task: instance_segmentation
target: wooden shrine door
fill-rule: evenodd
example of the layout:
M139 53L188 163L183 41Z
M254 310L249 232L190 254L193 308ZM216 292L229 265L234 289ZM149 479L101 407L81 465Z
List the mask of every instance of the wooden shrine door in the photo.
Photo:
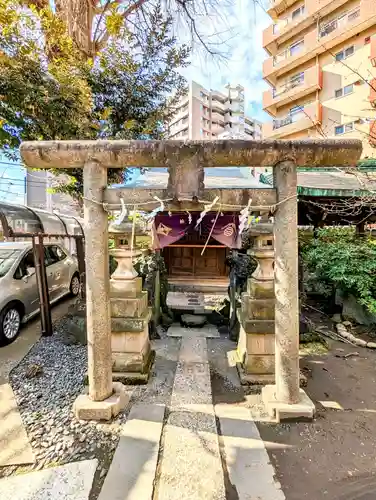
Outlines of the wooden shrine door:
M189 277L193 278L198 277L214 279L226 276L226 266L225 262L226 256L226 248L207 248L201 257L202 247L176 246L173 245L164 249L164 254L169 276L174 277Z

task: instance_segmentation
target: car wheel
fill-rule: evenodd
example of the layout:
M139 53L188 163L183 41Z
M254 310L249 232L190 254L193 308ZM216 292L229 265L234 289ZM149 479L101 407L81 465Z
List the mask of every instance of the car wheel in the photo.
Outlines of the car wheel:
M21 321L22 317L19 309L16 305L11 303L6 306L0 313L0 344L4 345L9 344L15 340L19 333L21 325Z
M75 297L79 295L81 287L80 279L78 274L74 274L71 280L70 287L70 294Z

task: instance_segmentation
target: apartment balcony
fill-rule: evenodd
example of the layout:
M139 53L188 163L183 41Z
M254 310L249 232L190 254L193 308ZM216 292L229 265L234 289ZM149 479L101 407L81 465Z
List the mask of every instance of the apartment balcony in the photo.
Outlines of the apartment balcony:
M322 18L326 16L348 2L350 0L305 0L304 11L299 15L292 18L291 15L283 19L278 19L276 23L265 29L263 33L263 47L271 54L275 53L280 45L295 36L299 33L304 30L312 24L316 23L318 17Z
M320 102L316 101L307 105L300 111L296 113L287 115L286 117L268 122L263 125L263 137L274 139L283 138L306 130L321 124L322 118L322 106Z
M273 116L275 116L279 108L305 96L322 88L322 69L317 64L305 71L272 89L268 90L263 93L263 109Z
M211 90L211 96L213 101L213 99L215 100L224 101L227 99L227 95L226 95L222 92L215 90Z
M180 120L172 125L171 127L170 125L170 134L174 135L187 128L188 126L188 118L184 119L186 120Z
M375 78L369 82L370 84L370 94L369 99L372 106L376 107L376 78Z
M223 124L225 123L225 119L224 115L221 114L217 112L213 111L212 111L211 115L211 119L212 121L218 123Z
M371 45L370 49L371 53L370 55L370 59L372 66L376 68L376 35L375 35L371 37Z
M224 132L225 129L224 126L218 125L220 124L215 124L213 123L211 127L211 131L212 133L217 135L223 132Z
M299 66L319 54L326 52L344 41L373 26L376 22L376 10L374 6L374 0L362 0L358 7L348 12L341 18L332 19L328 22L323 22L319 27L315 26L312 30L306 34L300 43L296 42L284 50L273 57L267 58L263 64L263 77L275 87L277 78Z
M189 111L189 107L183 106L185 107L180 107L176 112L173 117L173 123L170 125L174 128L175 124L186 117L188 117Z
M219 111L219 113L223 113L228 110L228 105L225 104L217 100L212 100L211 105L212 112L215 111Z
M269 7L267 8L267 12L272 19L277 19L279 15L287 9L297 1L295 0L269 0Z
M372 121L370 124L369 141L369 142L372 146L376 147L376 121Z

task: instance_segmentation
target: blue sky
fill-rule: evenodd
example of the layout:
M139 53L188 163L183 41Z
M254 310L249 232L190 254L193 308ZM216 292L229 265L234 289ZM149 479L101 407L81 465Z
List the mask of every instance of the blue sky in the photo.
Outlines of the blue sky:
M192 59L192 64L182 72L189 79L194 80L208 88L220 90L226 83L241 84L245 89L246 112L253 117L264 121L268 119L268 115L262 111L262 92L268 88L267 84L262 80L262 64L266 54L262 46L262 31L271 24L271 20L264 10L268 0L234 0L231 7L227 7L228 14L225 21L214 19L212 26L220 32L231 23L232 37L228 43L228 55L226 60L219 61L218 58L204 57L202 50L195 50ZM223 4L223 0L219 0L219 4Z
M7 201L11 203L24 204L24 186L25 170L16 163L11 161L3 155L0 154L0 201Z

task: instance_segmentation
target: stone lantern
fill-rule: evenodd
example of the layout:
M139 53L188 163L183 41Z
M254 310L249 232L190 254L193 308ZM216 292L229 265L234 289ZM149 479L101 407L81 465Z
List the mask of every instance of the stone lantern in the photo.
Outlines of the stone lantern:
M239 370L242 383L247 384L264 384L274 382L275 364L275 320L274 265L273 224L269 223L261 223L251 227L250 235L254 237L254 247L248 252L257 260L257 268L248 280L247 292L242 294L242 302L240 316L240 330L238 346L238 356L240 360Z
M115 239L115 247L109 252L119 265L110 278L111 337L112 361L112 372L113 380L131 383L147 383L153 358L149 340L148 327L151 313L148 307L148 293L142 290L142 279L134 269L132 260L135 256L139 256L141 252L131 250L130 244L133 226L133 222L125 221L120 224L112 223L109 228L109 235ZM135 223L135 234L142 234L146 231L141 224Z

